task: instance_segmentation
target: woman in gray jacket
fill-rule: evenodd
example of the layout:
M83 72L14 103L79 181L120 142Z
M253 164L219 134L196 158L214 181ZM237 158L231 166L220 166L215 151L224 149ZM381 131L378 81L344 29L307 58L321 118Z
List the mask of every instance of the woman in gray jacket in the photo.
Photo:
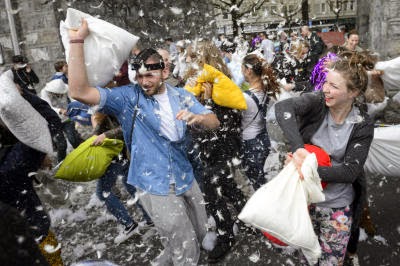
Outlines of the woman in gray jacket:
M302 164L308 153L304 148L304 144L308 143L322 147L331 157L332 167L317 167L320 179L328 184L324 191L326 201L310 206L310 215L322 249L322 255L319 261L319 265L342 265L346 252L352 226L357 225L365 199L366 183L363 168L373 136L374 126L365 111L364 106L358 100L366 90L368 80L366 71L374 67L373 61L365 54L349 52L343 52L336 61L332 62L325 82L322 91L311 93L281 101L276 104L276 118L291 146L291 152L288 156L288 161L293 160L299 172Z

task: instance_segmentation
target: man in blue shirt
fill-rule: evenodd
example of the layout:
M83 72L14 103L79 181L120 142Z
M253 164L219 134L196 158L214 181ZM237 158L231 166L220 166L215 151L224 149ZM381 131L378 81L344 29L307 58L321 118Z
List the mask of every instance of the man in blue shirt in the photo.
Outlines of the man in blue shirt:
M161 56L154 49L145 49L138 55L133 63L138 84L132 84L111 89L95 88L89 85L85 67L83 46L84 40L89 34L87 23L84 19L80 28L76 31L70 31L69 78L69 86L71 97L90 105L99 105L99 110L117 117L122 127L125 141L131 155L128 183L135 186L138 190L141 202L153 221L160 235L165 249L155 261L160 265L172 264L179 265L196 265L199 259L200 252L199 245L205 235L207 218L205 210L203 197L194 178L191 164L188 160L185 139L186 130L188 125L206 129L215 129L220 125L216 116L204 107L189 93L183 89L171 87L163 82L168 75Z

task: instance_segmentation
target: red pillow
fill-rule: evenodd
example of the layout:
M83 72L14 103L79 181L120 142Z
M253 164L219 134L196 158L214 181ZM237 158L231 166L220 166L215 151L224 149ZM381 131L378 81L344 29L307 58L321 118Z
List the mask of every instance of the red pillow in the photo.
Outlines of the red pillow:
M329 156L326 151L319 147L314 145L309 144L305 144L304 147L307 151L311 153L315 153L317 159L318 165L319 166L331 166L331 161ZM277 238L271 235L266 232L262 232L266 238L267 237L272 243L282 246L287 246L287 244L286 244ZM327 185L327 182L320 182L324 190Z
M314 145L309 144L305 144L304 147L307 151L311 153L315 153L317 159L318 165L319 166L332 166L330 158L326 151L319 147ZM325 182L320 182L324 190L327 185L327 183Z

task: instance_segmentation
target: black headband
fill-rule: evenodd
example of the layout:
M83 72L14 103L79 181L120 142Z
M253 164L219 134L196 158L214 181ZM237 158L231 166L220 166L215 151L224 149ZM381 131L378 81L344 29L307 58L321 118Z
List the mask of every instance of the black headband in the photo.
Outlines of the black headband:
M161 56L158 54L156 50L151 48L147 48L147 49L142 50L139 54L131 58L129 63L130 63L132 67L132 70L136 70L137 71L142 67L144 67L147 71L154 70L163 69L165 68L165 64L162 59L160 59L160 63L149 64L145 64L144 62L153 55L156 54L161 58Z

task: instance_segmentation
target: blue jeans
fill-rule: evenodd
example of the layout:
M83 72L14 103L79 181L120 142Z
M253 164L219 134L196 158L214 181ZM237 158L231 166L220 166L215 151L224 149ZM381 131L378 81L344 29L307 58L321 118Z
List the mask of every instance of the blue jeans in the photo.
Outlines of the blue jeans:
M254 139L247 140L243 140L242 143L243 165L245 170L246 175L251 182L255 190L262 186L265 182L264 164L269 154L270 142L268 134L265 132L258 134Z
M78 132L76 131L75 126L75 122L73 121L66 121L62 123L63 127L63 130L66 135L68 140L73 147L73 148L77 148L83 141Z
M116 195L112 192L112 188L115 184L118 176L122 176L122 180L124 185L126 189L133 198L135 195L136 191L135 187L127 183L127 178L129 167L129 162L112 162L109 166L105 174L98 180L96 193L98 198L105 203L108 211L116 217L119 222L125 226L130 226L133 222L133 220L125 207ZM151 222L150 218L139 202L137 202L137 206L142 210L143 216L147 223Z

